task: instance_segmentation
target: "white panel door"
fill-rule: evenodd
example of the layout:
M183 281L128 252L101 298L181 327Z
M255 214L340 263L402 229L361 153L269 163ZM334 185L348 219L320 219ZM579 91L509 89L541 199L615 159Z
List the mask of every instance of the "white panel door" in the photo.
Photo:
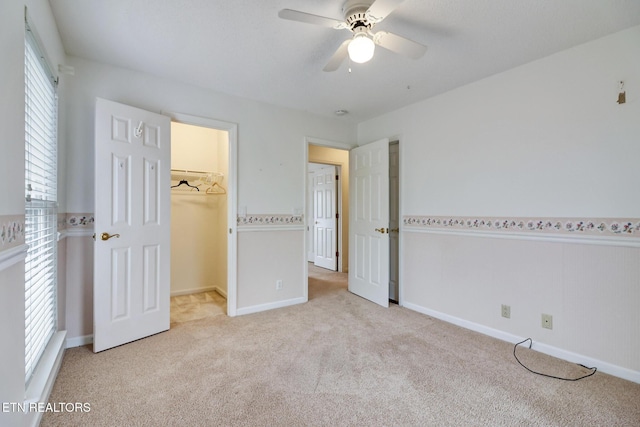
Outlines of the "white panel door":
M389 142L387 138L350 150L350 186L349 257L350 261L348 285L348 290L385 307L389 305L389 236L388 232L389 222Z
M314 198L314 238L315 256L314 265L335 271L337 270L337 220L336 216L337 208L337 191L336 166L327 166L319 169L314 172L314 186L313 190Z
M94 270L94 353L168 330L170 321L170 212L170 119L166 116L97 98L95 125L95 221Z

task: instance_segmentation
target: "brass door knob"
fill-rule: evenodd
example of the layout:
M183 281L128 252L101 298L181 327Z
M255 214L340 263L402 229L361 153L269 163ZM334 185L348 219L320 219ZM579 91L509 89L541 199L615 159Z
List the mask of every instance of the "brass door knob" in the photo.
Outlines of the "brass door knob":
M380 228L380 229L377 228L374 230L383 234L384 234L388 231L384 228Z
M114 238L119 238L120 236L119 234L115 234L111 235L109 233L103 232L101 235L101 239L104 241L108 240L111 238L116 237Z

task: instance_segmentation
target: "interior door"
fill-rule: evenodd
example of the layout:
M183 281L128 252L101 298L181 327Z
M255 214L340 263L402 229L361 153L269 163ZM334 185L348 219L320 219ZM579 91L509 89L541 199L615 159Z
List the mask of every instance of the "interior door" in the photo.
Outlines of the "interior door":
M336 166L327 166L316 170L314 173L314 186L313 190L314 198L314 234L315 254L314 265L335 271L337 270L337 220L336 216L337 208L337 191Z
M170 329L170 197L170 119L166 116L97 98L95 126L95 219L94 274L94 353Z
M350 263L348 283L349 291L387 308L389 304L389 143L387 138L350 150L350 190L349 253Z

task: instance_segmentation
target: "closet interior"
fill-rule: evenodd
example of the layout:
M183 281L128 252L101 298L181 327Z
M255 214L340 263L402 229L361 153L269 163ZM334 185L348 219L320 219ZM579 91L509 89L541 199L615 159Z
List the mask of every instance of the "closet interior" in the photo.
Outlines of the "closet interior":
M227 292L227 194L226 188L228 169L228 133L225 131L173 122L171 130L172 151L171 158L171 297L214 291L226 298Z

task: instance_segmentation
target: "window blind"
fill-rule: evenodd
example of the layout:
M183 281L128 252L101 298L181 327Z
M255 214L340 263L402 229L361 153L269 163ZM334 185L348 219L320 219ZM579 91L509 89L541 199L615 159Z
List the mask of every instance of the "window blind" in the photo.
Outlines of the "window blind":
M28 383L46 347L56 330L57 244L57 105L56 82L32 32L27 23L25 34L25 183L26 187L25 232L25 243L29 246L25 263L25 382Z

